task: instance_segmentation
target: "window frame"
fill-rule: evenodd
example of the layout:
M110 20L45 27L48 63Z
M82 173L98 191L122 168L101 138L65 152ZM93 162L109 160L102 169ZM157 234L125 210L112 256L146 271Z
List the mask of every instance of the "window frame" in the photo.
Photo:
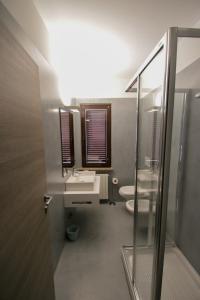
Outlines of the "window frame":
M69 109L63 108L59 108L59 112L60 126L60 131L61 149L61 158L62 168L68 168L73 167L75 163L74 148L74 131L73 118L73 114ZM66 111L64 112L69 112L69 123L70 141L70 149L71 163L63 163L63 155L64 157L63 150L63 146L62 135L63 137L62 128L62 123L61 118L62 110Z
M84 104L80 104L81 128L81 140L82 164L83 167L94 168L104 168L111 167L111 104L96 104L98 103L93 104L83 103ZM86 152L87 154L86 147L86 136L85 117L85 111L88 109L95 109L93 110L102 109L106 109L107 111L107 135L106 133L107 141L107 162L105 163L88 163L87 161Z

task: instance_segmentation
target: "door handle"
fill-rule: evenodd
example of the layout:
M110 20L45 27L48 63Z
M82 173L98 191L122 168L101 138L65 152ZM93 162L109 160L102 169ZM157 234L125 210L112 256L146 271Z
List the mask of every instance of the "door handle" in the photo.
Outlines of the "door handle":
M45 194L44 197L44 206L45 214L47 214L48 209L49 205L53 199L53 196L52 196Z

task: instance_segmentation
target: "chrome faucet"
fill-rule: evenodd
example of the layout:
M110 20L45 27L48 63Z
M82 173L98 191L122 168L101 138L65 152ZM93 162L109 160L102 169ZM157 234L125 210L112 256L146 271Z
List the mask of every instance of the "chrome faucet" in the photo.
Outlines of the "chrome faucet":
M76 168L73 167L72 170L72 176L78 176L78 170L77 172Z

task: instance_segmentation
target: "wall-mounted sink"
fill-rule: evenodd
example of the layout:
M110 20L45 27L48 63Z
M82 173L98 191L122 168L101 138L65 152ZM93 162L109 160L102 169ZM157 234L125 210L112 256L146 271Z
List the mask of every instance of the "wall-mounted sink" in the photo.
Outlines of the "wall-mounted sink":
M82 176L70 176L67 181L66 184L66 190L64 193L64 207L71 207L90 206L95 206L99 205L100 182L100 176L96 175L97 176L84 176L80 175Z
M81 176L95 176L96 175L96 171L82 170L84 171L76 171L76 175L77 174Z
M158 175L157 173L147 169L142 169L144 170L138 170L138 179L141 181L157 181L158 179Z
M148 169L142 169L144 170L139 170L138 173L137 177L139 182L140 186L145 189L156 189L158 184L158 173Z
M78 174L76 174L76 176L71 175L67 180L65 186L66 184L66 191L92 191L94 187L95 177L94 175Z

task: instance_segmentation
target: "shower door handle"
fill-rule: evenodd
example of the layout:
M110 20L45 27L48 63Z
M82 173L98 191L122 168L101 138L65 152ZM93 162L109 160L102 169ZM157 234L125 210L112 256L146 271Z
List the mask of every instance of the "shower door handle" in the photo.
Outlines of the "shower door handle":
M180 164L182 162L183 152L183 148L181 144L180 148L179 159Z
M45 194L44 197L44 206L45 214L47 214L48 209L49 205L53 199L53 196L52 196Z

